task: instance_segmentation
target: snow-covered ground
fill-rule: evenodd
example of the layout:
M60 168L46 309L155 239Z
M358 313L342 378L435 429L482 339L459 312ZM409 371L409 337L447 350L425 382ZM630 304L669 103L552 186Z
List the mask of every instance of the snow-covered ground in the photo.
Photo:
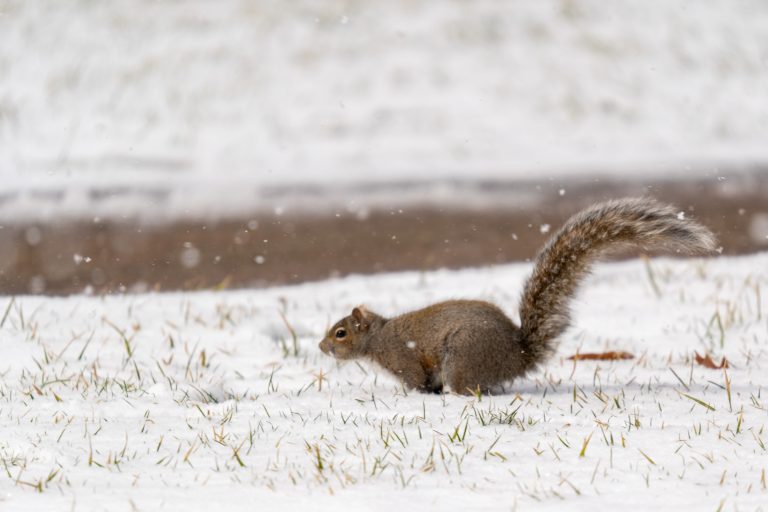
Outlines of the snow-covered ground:
M471 297L495 301L512 314L528 265L362 277L256 291L67 298L23 297L0 299L0 491L1 510L301 510L659 510L766 510L768 420L768 253L738 258L635 261L599 265L576 304L575 325L564 337L558 354L540 371L513 384L507 394L481 398L404 393L395 380L365 363L339 365L319 351L316 345L326 327L360 301L387 316L446 298ZM610 362L568 361L570 353L621 349L636 354L635 360ZM729 359L728 372L704 368L693 361L695 351Z
M213 215L233 215L258 208L273 198L274 186L314 183L335 189L352 183L545 176L571 176L583 173L717 176L723 171L768 163L768 4L762 0L654 0L505 2L496 0L421 2L409 0L363 1L141 0L98 2L87 0L1 0L0 11L0 212L4 218L125 215L176 217L204 211Z

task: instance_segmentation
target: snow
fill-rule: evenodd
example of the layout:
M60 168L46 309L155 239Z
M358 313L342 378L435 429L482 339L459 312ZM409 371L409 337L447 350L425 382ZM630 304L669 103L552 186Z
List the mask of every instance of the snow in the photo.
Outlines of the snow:
M702 260L638 260L598 265L575 304L575 323L563 338L559 351L542 369L512 384L503 395L475 397L405 393L394 379L366 362L338 364L316 348L325 329L359 302L387 316L448 298L480 298L498 303L514 317L517 296L530 267L524 264L452 271L363 276L265 290L59 298L21 297L0 299L0 508L6 510L208 510L225 506L229 510L350 510L518 510L762 510L768 500L765 471L768 466L766 397L768 354L768 253L745 257ZM630 361L568 361L568 354L621 349L636 355ZM729 359L728 373L694 364L694 352Z
M768 121L768 4L760 0L610 2L558 0L507 3L494 0L427 2L295 1L291 2L118 0L107 3L84 0L4 0L0 7L0 213L7 219L141 215L174 218L201 212L207 215L239 215L263 206L278 193L294 194L296 186L322 185L327 190L354 184L490 179L581 176L586 172L609 176L716 177L727 170L765 166L768 156L765 134Z

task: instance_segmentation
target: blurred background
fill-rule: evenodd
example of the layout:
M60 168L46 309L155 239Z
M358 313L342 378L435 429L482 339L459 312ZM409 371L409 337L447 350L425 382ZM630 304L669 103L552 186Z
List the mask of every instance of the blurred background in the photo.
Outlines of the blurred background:
M96 293L265 286L348 274L501 263L529 259L568 215L594 201L615 196L649 194L674 203L715 229L727 255L768 249L768 3L762 0L536 1L296 0L289 2L245 0L0 0L0 294Z

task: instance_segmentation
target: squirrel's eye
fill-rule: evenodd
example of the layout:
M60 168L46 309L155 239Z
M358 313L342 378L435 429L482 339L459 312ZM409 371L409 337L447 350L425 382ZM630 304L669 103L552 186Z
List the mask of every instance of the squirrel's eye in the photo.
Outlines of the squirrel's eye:
M342 328L340 328L335 331L335 337L338 339L342 339L346 337L347 333L346 329Z

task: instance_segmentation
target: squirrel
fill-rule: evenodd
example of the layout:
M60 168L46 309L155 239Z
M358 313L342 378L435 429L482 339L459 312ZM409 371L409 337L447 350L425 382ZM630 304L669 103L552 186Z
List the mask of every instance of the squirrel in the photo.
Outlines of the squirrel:
M572 216L548 241L536 258L532 273L525 284L519 308L520 325L515 324L497 305L477 300L449 300L391 318L386 318L360 306L331 327L319 345L322 352L341 360L366 358L378 363L401 380L406 388L440 394L445 386L460 394L488 393L538 367L554 352L556 339L570 326L570 303L595 260L609 250L628 245L643 248L667 248L679 253L710 253L715 249L716 239L709 229L687 218L672 207L648 198L626 198L595 204Z

